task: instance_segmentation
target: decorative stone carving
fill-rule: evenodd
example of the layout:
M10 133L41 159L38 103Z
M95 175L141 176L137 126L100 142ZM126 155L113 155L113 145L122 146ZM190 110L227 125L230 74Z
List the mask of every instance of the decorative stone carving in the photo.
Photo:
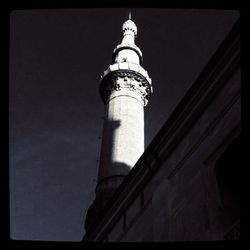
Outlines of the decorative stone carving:
M146 106L151 96L152 92L152 87L148 80L144 76L139 73L135 71L124 69L126 70L118 70L109 72L104 78L103 76L100 86L100 93L102 98L105 104L108 101L109 97L113 91L119 91L125 88L127 88L132 91L137 91L140 95L144 106Z
M130 20L128 20L123 23L122 29L123 35L126 31L130 31L133 32L134 36L138 35L137 34L137 28L135 24L132 20L128 19Z

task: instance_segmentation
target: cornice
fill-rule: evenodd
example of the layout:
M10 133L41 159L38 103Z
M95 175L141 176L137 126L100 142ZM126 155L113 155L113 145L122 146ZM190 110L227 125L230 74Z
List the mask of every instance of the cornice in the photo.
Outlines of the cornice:
M134 91L138 93L141 99L140 100L143 106L147 105L153 91L152 85L151 84L151 80L148 75L146 71L139 65L131 63L120 63L114 64L108 67L108 69L104 72L104 76L102 78L100 86L100 94L105 104L107 103L112 92L117 91L121 91L124 89L129 89L130 91Z

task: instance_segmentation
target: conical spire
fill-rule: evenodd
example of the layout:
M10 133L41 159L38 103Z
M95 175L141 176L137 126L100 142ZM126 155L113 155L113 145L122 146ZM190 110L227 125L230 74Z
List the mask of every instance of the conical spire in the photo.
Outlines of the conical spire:
M122 35L123 37L121 43L114 49L113 54L113 58L115 57L118 52L124 49L130 49L136 52L138 55L140 59L141 62L142 58L142 53L140 49L135 45L135 39L137 35L137 27L135 23L131 20L131 14L129 11L129 19L124 22L122 26Z
M129 19L123 23L122 27L123 39L127 36L128 36L128 35L133 37L133 44L134 42L134 37L136 37L137 33L137 27L134 22L130 19Z

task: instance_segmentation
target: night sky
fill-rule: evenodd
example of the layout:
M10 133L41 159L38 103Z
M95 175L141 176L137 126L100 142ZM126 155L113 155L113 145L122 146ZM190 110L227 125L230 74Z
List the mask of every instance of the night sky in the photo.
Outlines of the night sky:
M26 10L12 12L10 18L10 101L9 105L10 175L10 214L11 238L16 239L35 240L80 241L84 233L84 221L86 210L93 200L97 174L104 107L99 95L99 85L100 75L111 63L112 50L121 42L121 26L128 17L128 12L132 11L132 20L137 24L138 34L136 42L143 54L142 66L147 70L152 80L154 91L151 99L145 110L145 130L146 146L149 144L201 71L225 37L239 16L238 12L217 10L159 9L113 9Z

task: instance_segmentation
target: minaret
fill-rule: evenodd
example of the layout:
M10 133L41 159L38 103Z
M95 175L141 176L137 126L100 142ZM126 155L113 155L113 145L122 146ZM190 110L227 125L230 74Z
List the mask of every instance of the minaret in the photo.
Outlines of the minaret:
M135 24L131 19L131 14L129 14L129 20L125 21L122 26L122 34L123 38L121 43L114 49L112 57L112 64L106 70L101 78L100 87L100 94L105 106L105 115L103 127L103 132L100 159L98 178L98 182L96 188L96 197L94 202L88 210L85 222L86 231L90 228L97 215L104 207L108 200L113 194L133 166L144 152L144 108L147 104L152 93L151 81L146 70L141 67L142 57L142 52L135 44L135 38L137 35L137 28Z

